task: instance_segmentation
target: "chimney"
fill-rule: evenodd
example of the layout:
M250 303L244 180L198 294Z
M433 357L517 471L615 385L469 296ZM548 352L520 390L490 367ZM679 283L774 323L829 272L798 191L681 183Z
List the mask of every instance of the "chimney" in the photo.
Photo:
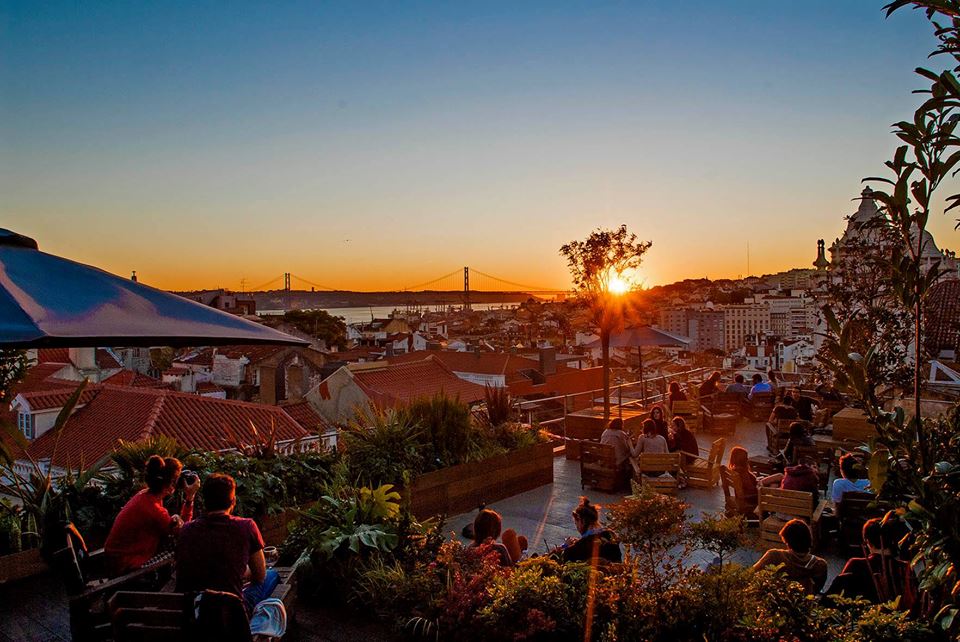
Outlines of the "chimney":
M82 373L88 373L97 370L96 355L96 348L86 347L88 348L69 348L68 352L71 363Z
M539 348L539 370L543 375L547 376L556 374L556 348L552 346Z

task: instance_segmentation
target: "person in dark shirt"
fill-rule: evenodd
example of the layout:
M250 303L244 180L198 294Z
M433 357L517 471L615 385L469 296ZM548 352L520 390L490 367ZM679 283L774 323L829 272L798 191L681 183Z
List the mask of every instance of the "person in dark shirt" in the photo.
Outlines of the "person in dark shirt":
M684 466L694 461L699 455L699 448L696 436L687 426L685 420L678 416L673 418L671 438L668 443L671 444L670 452L679 452L683 454L683 462Z
M650 415L650 419L654 422L656 433L664 438L668 443L670 438L668 426L665 417L664 408L660 405L655 405L651 410Z
M827 382L823 382L817 386L815 390L822 400L841 401L843 398L841 394L835 389L831 383Z
M793 405L796 408L799 419L809 422L812 422L814 418L817 405L815 400L808 396L797 393L794 399Z
M719 383L721 378L721 374L719 371L715 371L699 386L699 392L701 399L716 394L719 390Z
M563 545L553 552L564 562L590 562L594 566L600 561L618 563L622 561L622 554L616 535L612 530L603 528L599 522L600 506L593 504L585 497L581 497L578 505L573 511L572 516L577 530L580 534L580 538L571 538Z
M788 441L783 451L784 460L786 464L797 464L796 448L799 446L814 446L816 442L807 432L807 428L804 422L796 421L790 424Z
M779 420L790 420L798 418L798 411L794 406L794 402L793 398L789 396L785 396L782 401L774 406L769 417L768 421L772 424L776 425Z
M862 532L867 556L849 559L841 572L832 583L826 594L862 598L874 603L885 602L900 597L902 602L906 596L911 603L900 605L906 608L912 607L912 590L914 579L908 562L899 560L898 552L898 537L900 533L896 532L899 520L888 520L873 517L864 524Z
M669 385L669 389L668 398L670 403L678 401L686 401L687 397L681 388L679 382L671 382Z
M783 573L790 579L802 585L807 594L816 594L821 590L827 578L828 568L826 561L822 558L811 554L812 542L812 534L808 525L800 519L791 519L782 528L779 534L787 549L769 549L752 568L758 570L770 566L780 566Z
M181 529L176 552L176 592L189 592L211 590L230 592L242 598L248 617L258 602L268 597L279 582L279 576L273 569L267 570L263 551L264 542L256 523L251 519L235 517L231 513L236 503L235 480L229 475L215 473L207 477L201 490L206 511L202 516L188 523ZM248 568L250 582L245 585Z

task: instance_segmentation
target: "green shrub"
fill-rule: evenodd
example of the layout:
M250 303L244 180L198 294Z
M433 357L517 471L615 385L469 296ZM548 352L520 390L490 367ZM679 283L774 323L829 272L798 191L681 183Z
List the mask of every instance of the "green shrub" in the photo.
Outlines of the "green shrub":
M423 430L407 413L390 410L381 410L357 416L340 434L346 455L347 482L370 486L388 483L398 485L403 484L405 473L414 476L424 471L425 457L421 441Z
M471 419L469 408L457 398L451 398L439 392L434 397L416 400L409 404L401 413L412 425L419 425L423 431L420 435L421 445L427 448L425 463L427 470L433 470L461 463L467 461L474 429Z

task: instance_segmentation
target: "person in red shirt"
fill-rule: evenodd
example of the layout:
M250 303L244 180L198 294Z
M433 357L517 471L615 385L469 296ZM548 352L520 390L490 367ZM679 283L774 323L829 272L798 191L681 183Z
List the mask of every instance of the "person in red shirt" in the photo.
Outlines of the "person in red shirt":
M183 465L175 458L162 458L154 454L147 460L144 477L147 487L139 492L127 502L116 518L105 543L104 550L109 571L116 576L137 569L158 553L164 538L179 531L181 526L192 518L193 500L199 488L199 479L194 477L192 483L184 487L185 501L178 515L171 516L163 504L164 499L174 493Z

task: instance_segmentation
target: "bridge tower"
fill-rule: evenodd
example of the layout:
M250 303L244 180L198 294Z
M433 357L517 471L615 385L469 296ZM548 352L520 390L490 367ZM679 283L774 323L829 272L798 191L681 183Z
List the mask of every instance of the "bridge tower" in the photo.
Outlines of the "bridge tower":
M464 286L463 305L465 310L470 310L471 308L470 298L469 277L469 267L463 267L464 273Z
M284 290L288 293L291 289L291 273L287 272L283 274L284 278Z

